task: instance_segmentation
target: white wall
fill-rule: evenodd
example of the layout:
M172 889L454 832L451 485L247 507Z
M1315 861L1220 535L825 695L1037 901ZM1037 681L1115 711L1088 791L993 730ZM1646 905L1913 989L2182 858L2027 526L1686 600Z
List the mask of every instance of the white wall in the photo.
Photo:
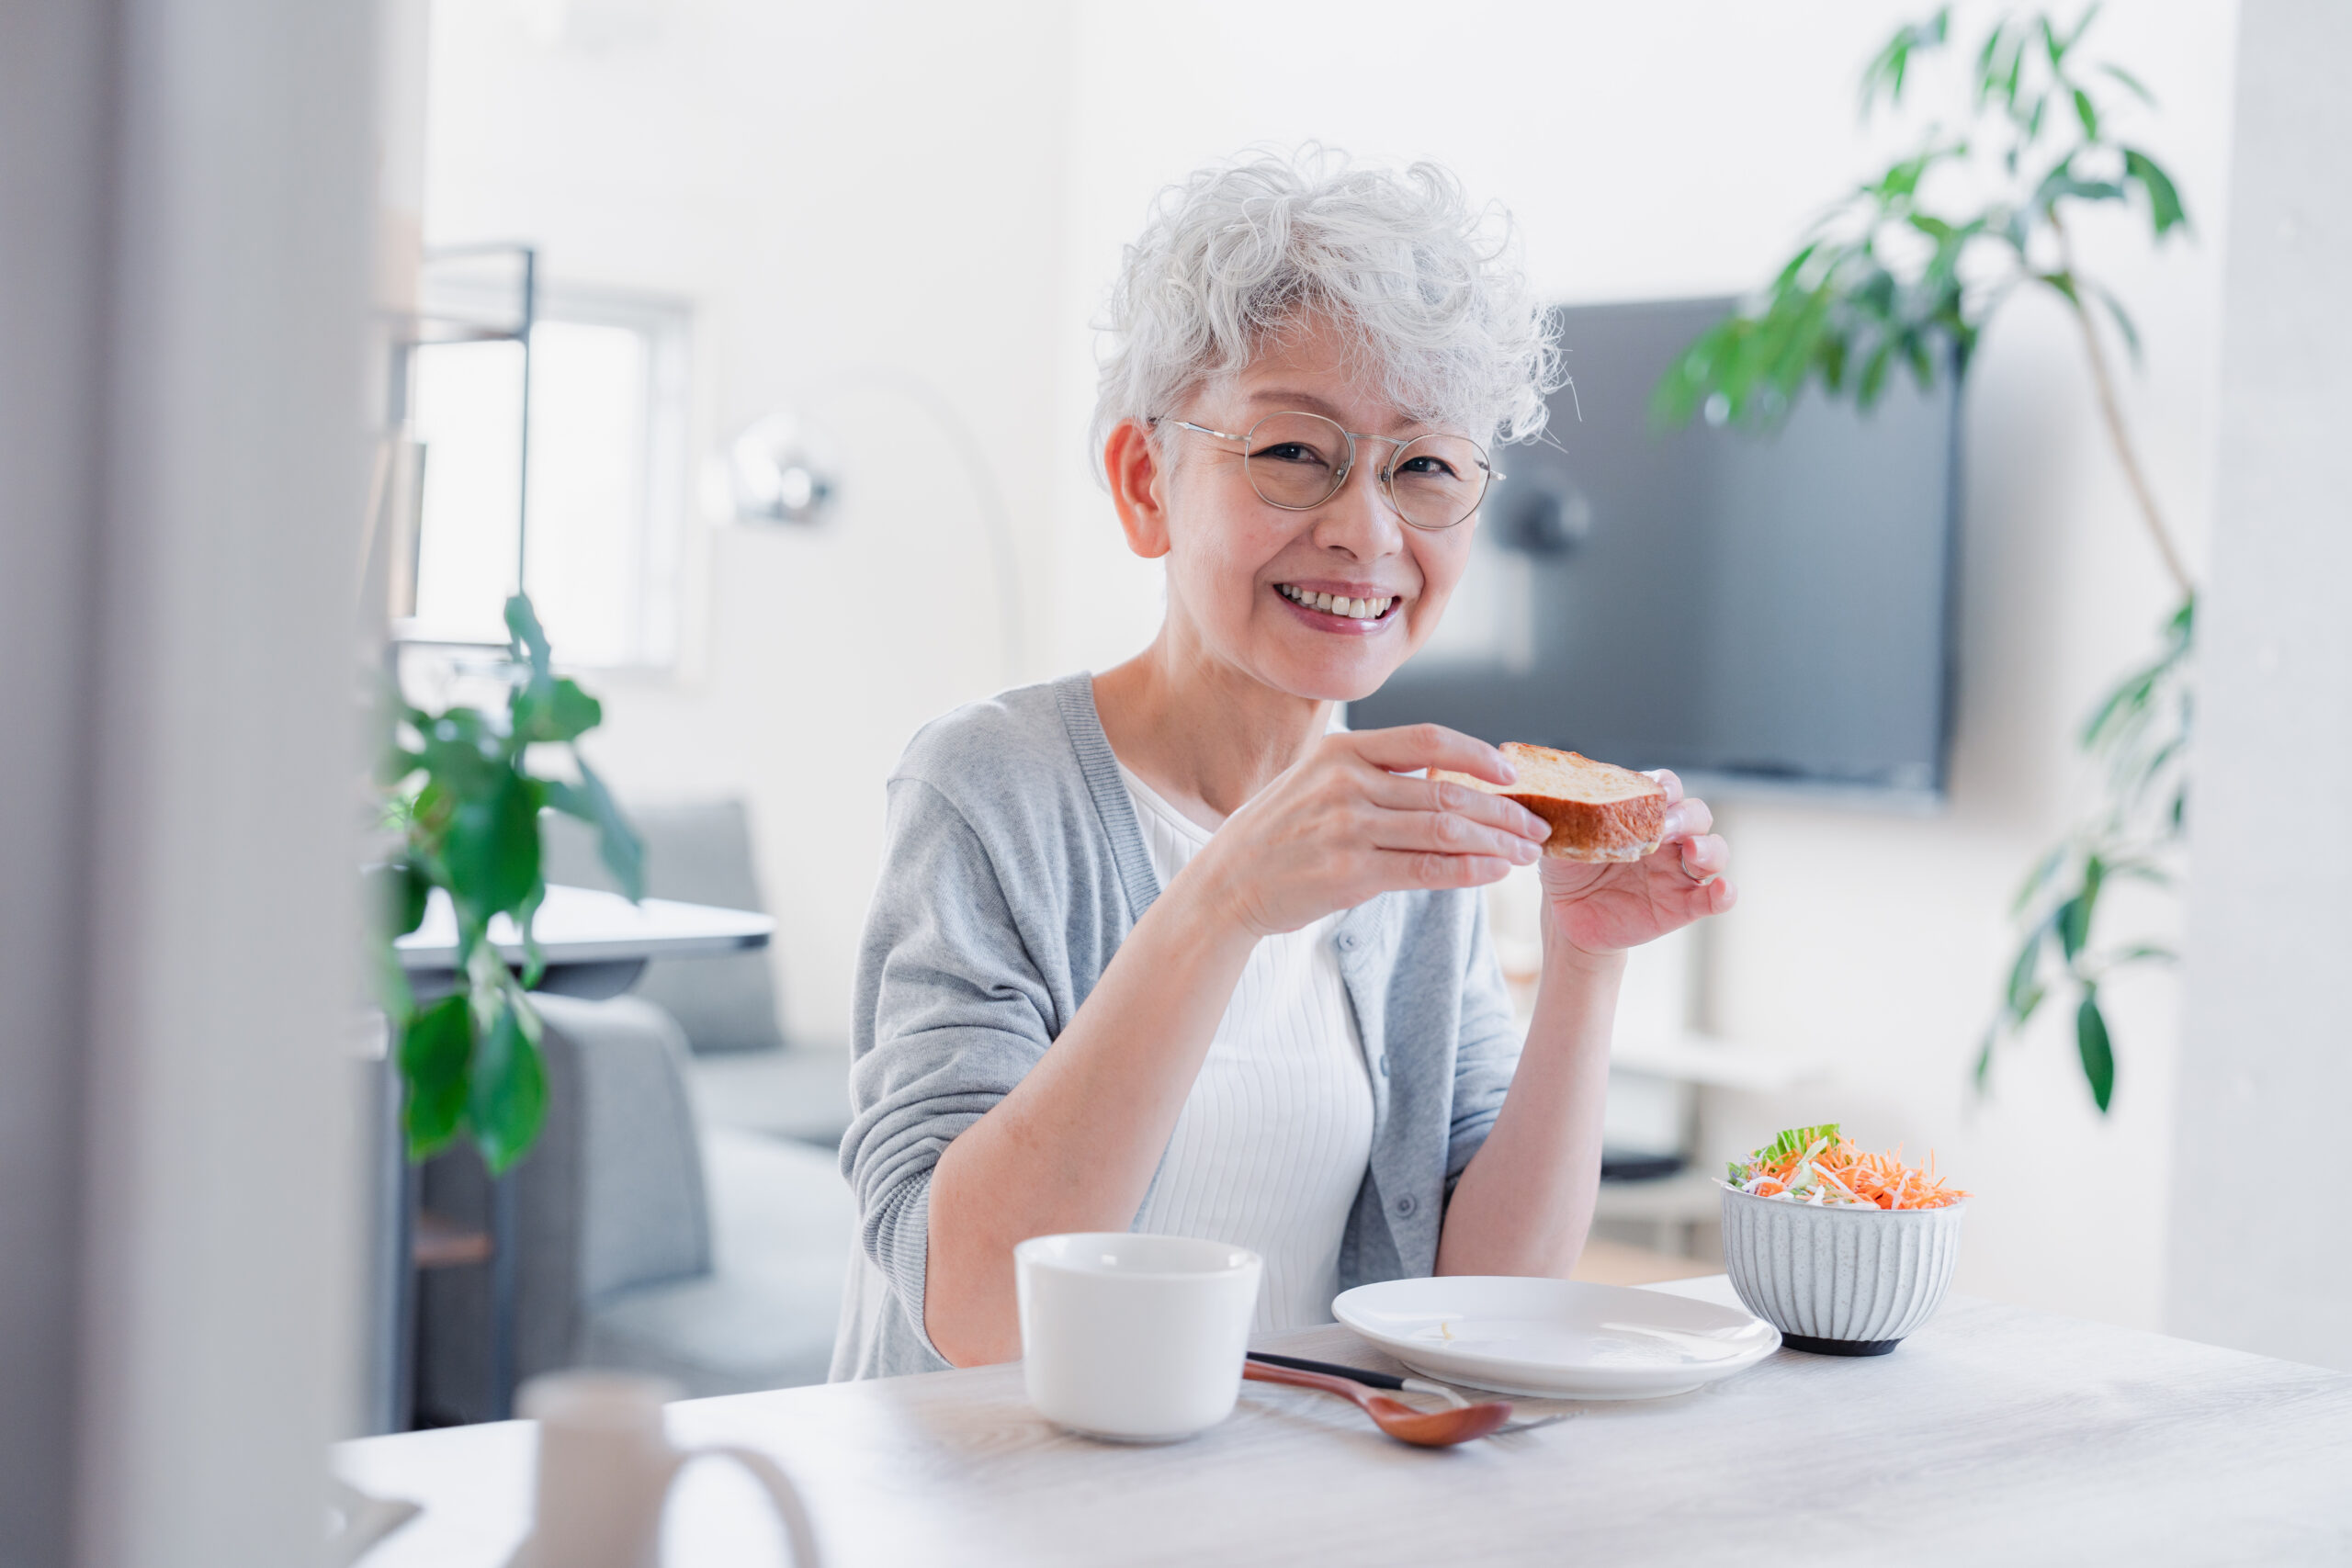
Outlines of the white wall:
M2340 1197L2345 1122L2352 1088L2352 840L2339 825L2345 779L2352 776L2352 619L2344 592L2352 577L2351 333L2341 308L2343 259L2352 243L2352 106L2336 66L2352 50L2352 13L2328 0L2248 0L2242 49L2224 341L2212 585L2201 611L2200 749L2189 988L2174 1158L2199 1176L2176 1190L2166 1325L2176 1331L2277 1356L2352 1369L2345 1335L2352 1290L2352 1229Z
M1420 5L1030 6L989 22L944 6L818 13L731 0L572 6L594 24L551 43L518 0L438 6L428 225L438 241L522 235L543 242L551 274L686 293L700 304L706 436L786 399L807 402L852 445L853 499L822 537L722 533L701 541L700 656L681 682L613 686L602 759L625 786L650 793L744 788L757 808L794 1031L843 1032L853 945L879 840L878 777L920 719L1000 683L968 489L888 393L848 390L837 373L860 364L922 374L985 434L1023 536L1035 676L1125 658L1157 624L1158 570L1126 558L1080 448L1091 386L1088 318L1154 189L1251 141L1318 138L1373 157L1438 157L1521 217L1532 271L1549 294L1573 300L1734 290L1753 284L1821 202L1870 165L1852 83L1894 15L1876 0L1705 6ZM1973 1104L1966 1073L2005 956L2001 910L2018 874L2086 787L2065 738L2095 691L2148 645L2167 597L2096 434L2074 344L2052 311L2026 303L1986 344L1970 402L1961 710L1951 810L1930 821L1755 805L1726 808L1746 898L1713 942L1708 1022L1740 1039L1811 1048L1838 1064L1826 1088L1783 1103L1739 1106L1724 1138L1828 1114L1924 1153L1982 1192L1962 1268L1967 1289L2142 1324L2155 1318L2174 1050L2170 980L2120 985L2112 1000L2123 1059L2114 1116L2091 1113L2066 1040L2041 1032L2004 1057L1995 1100ZM2201 539L2211 433L2233 8L2222 0L2112 8L2093 35L2151 84L2165 107L2134 133L2176 170L2204 238L2154 258L2130 222L2094 226L2081 248L2142 315L2151 357L2126 396L2177 521ZM1432 69L1430 37L1460 40L1458 64Z
M462 0L435 7L427 243L519 237L537 243L552 279L639 287L689 299L696 308L697 450L780 403L799 407L835 436L844 485L836 518L819 534L691 529L688 665L676 680L598 679L610 727L591 750L625 794L643 797L739 791L752 800L790 1033L845 1038L855 938L880 849L882 775L922 721L1007 684L978 497L912 381L954 411L989 455L1033 574L1023 602L1045 606L1055 400L1049 343L1061 297L1057 263L1069 31L1062 6L787 6L753 0L547 5Z

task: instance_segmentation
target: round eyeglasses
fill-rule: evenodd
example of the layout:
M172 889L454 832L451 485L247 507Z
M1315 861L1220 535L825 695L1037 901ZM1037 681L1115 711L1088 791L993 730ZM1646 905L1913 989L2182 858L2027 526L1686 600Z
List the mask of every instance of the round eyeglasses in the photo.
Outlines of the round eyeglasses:
M1478 443L1459 434L1425 434L1408 441L1348 432L1332 420L1302 411L1270 413L1241 434L1224 432L1179 419L1167 422L1197 434L1241 444L1245 474L1260 499L1280 509L1300 511L1317 508L1340 491L1355 466L1358 442L1383 443L1395 448L1388 462L1375 470L1376 482L1391 506L1407 525L1426 531L1443 531L1466 520L1476 511L1493 479L1499 478Z

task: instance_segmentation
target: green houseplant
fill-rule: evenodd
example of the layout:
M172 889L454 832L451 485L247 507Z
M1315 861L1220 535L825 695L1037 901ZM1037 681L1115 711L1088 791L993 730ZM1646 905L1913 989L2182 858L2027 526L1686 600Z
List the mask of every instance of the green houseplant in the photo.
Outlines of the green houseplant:
M394 848L368 874L374 897L373 964L404 1091L403 1123L410 1158L420 1160L469 1132L492 1173L503 1173L529 1150L547 1108L539 1023L527 994L543 969L531 925L547 891L540 863L540 813L550 808L579 818L597 831L602 858L632 900L642 892L641 848L604 784L578 753L578 739L602 721L601 705L573 681L553 674L548 645L526 596L507 601L510 683L503 713L461 705L427 713L386 690L377 777ZM447 893L459 936L456 984L448 995L419 1003L399 964L393 942L418 927L433 889ZM526 961L516 976L492 938L492 920L503 915L520 931ZM557 773L540 771L552 753L562 765Z
M1997 1039L2020 1028L2053 996L2071 1000L2078 1057L2095 1104L2109 1109L2116 1064L2099 987L2120 969L2172 956L2155 943L2094 941L2102 892L2126 878L2168 884L2172 853L2184 831L2195 587L2149 483L2116 391L2109 332L2136 363L2139 333L2120 299L2078 266L2070 227L2079 209L2120 203L2139 208L2158 244L2188 223L2174 182L2154 158L2114 134L2120 100L2154 101L2136 77L2083 48L2097 5L2063 28L2046 12L2002 17L1964 60L1965 123L1930 126L1907 154L1829 208L1768 285L1689 346L1655 389L1651 411L1661 424L1682 424L1696 415L1769 427L1809 388L1870 410L1895 376L1908 374L1924 389L1963 372L1990 319L2020 291L2038 290L2058 300L2077 325L2104 431L2153 547L2180 595L2156 655L2113 687L2080 728L2078 744L2102 765L2103 798L2030 873L2012 908L2019 943L1977 1059L1977 1084L1986 1084ZM1922 61L1951 58L1949 6L1896 32L1862 73L1862 112L1900 107Z

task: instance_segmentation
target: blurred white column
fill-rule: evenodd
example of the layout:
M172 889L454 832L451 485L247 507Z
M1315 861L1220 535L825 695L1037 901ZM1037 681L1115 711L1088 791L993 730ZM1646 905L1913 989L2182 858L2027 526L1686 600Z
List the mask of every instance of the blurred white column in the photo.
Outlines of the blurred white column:
M347 1423L354 1371L351 1074L342 1058L353 1008L356 555L367 475L362 349L368 269L374 15L368 5L296 0L14 0L0 10L0 1552L13 1563L272 1565L317 1559L324 1441Z
M2352 1103L2352 839L2343 811L2352 773L2352 315L2345 308L2346 257L2352 256L2352 94L2344 89L2343 61L2352 57L2352 11L2339 0L2246 0L2241 20L2221 391L2221 431L2211 581L2199 609L2200 678L2187 1003L2176 1145L2165 1324L2178 1334L2352 1371L2352 1223L2346 1218L2344 1141Z

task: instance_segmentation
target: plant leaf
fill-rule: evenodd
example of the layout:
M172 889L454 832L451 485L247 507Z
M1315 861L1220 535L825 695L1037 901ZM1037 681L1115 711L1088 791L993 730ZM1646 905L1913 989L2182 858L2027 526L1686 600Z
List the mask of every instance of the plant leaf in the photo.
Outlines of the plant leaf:
M574 750L580 778L577 785L555 780L546 783L549 806L588 824L597 829L600 856L626 896L635 902L643 897L643 848L604 782Z
M2163 670L2161 663L2134 671L2116 686L2102 702L2078 735L2078 742L2085 750L2095 750L2102 746L2147 706Z
M466 1109L474 1137L492 1175L503 1174L529 1149L543 1122L548 1089L537 1039L536 1016L518 995L509 992L502 997L498 1010L484 1034L471 1077Z
M2102 8L2103 0L2093 0L2077 19L2074 29L2070 32L2062 47L2062 52L2072 50L2086 32Z
M601 704L568 677L545 680L536 679L515 689L510 699L511 728L514 734L525 744L569 742L602 723Z
M2062 843L2049 852L2030 874L2013 900L2009 914L2013 919L2021 915L2035 896L2041 892L2057 874L2066 859L2069 847Z
M1950 6L1939 7L1927 23L1903 27L1865 68L1861 90L1861 108L1866 117L1882 90L1892 106L1900 105L1908 63L1912 53L1942 44L1949 33Z
M1988 1091L1998 1029L1996 1025L1987 1028L1981 1041L1972 1077L1976 1093L1981 1097Z
M2098 113L2091 98L2083 89L2076 87L2072 90L2073 105L2086 139L2097 141L2099 134Z
M526 991L536 988L544 976L546 968L546 958L536 934L535 918L545 901L547 885L542 879L515 912L514 918L519 928L525 957L521 984Z
M473 1020L469 997L461 988L415 1015L402 1032L397 1058L406 1091L404 1121L410 1159L419 1160L449 1143L468 1105L468 1077L473 1053Z
M368 965L379 1002L391 1029L404 1031L415 1012L413 991L396 948L389 938L368 942Z
M2005 1002L2011 1028L2021 1026L2041 998L2041 993L2034 984L2043 941L2048 926L2046 921L2028 934L2013 964L2005 995Z
M2115 1077L2115 1063L2108 1027L2098 1002L2096 987L2087 987L2076 1011L2076 1036L2081 1064L2096 1105L2103 1115L2109 1109Z
M537 818L546 789L541 782L506 770L485 797L459 802L452 812L443 844L443 857L449 874L453 897L482 919L498 912L514 913L541 884L540 851Z
M2147 105L2154 107L2155 98L2138 78L2120 66L2109 63L2099 66L2100 71L2119 83Z
M514 649L526 662L533 677L542 681L551 674L551 655L548 643L527 594L518 593L508 598L504 609L504 617Z
M2125 343L2128 353L2135 367L2143 363L2142 343L2135 324L2118 298L2103 286L2095 286L2098 294L2109 311Z
M424 915L431 885L420 869L405 860L370 866L364 874L369 908L375 916L374 928L386 942L416 931Z
M2149 199L2152 228L2155 238L2161 240L2175 227L2187 227L2188 220L2184 207L2171 178L2154 160L2136 149L2125 148L2124 152L2125 183L2137 184Z
M2101 888L2105 868L2100 856L2095 853L2086 857L2081 890L2060 908L2054 919L2064 959L2071 964L2087 945L2097 901Z

